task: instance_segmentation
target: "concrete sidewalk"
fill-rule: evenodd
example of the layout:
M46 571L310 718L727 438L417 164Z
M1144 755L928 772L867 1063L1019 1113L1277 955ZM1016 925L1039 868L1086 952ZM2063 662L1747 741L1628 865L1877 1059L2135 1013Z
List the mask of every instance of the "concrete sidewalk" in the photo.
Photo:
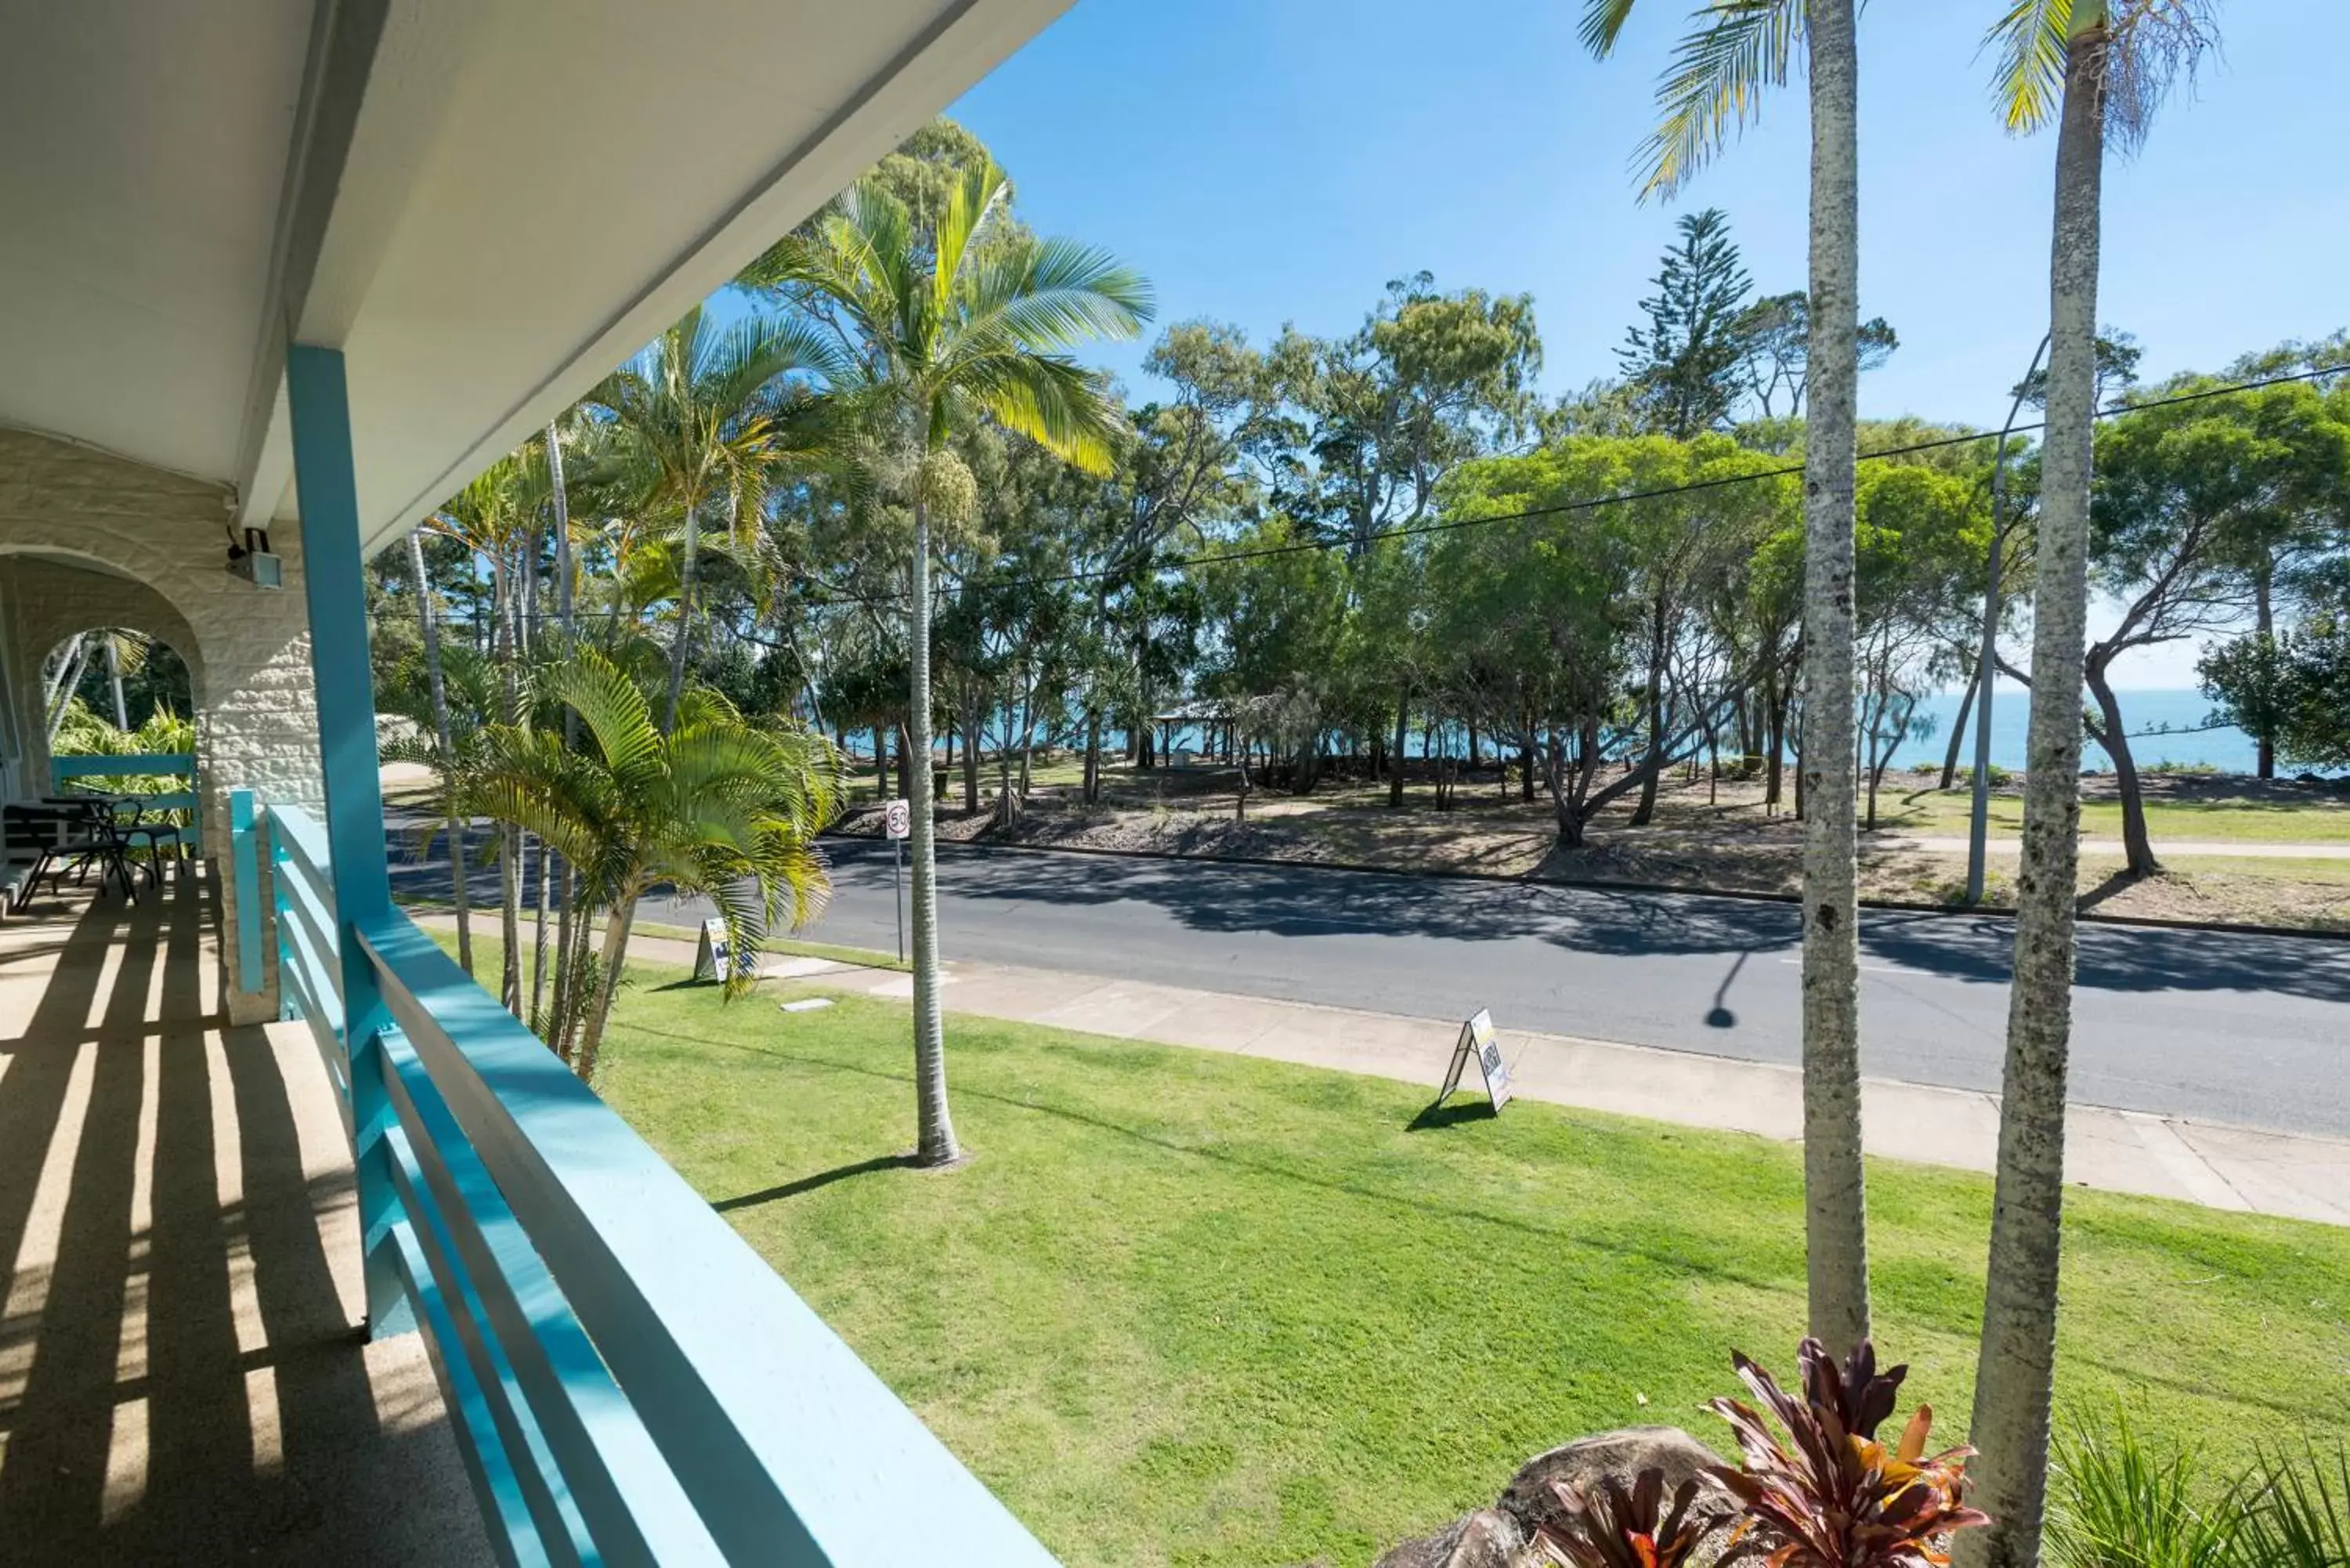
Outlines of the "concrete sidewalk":
M1460 1023L1006 966L961 962L947 965L949 1012L1232 1053L1437 1085ZM2213 1208L2350 1225L2350 1142L2075 1105L2067 1116L2067 1179L2082 1186L2189 1201ZM1801 1072L1794 1067L1503 1028L1515 1093L1523 1098L1796 1142L1802 1130ZM1987 1173L1995 1169L1999 1111L1997 1096L1872 1078L1864 1084L1864 1142L1869 1154ZM911 976L816 959L769 956L764 974L898 1001L911 998ZM694 943L641 935L631 941L630 957L691 966Z
M2186 857L2350 859L2350 843L2167 839L2157 839L2154 847L2159 855ZM1918 836L1880 832L1862 835L1863 847L1904 848L1939 853L1968 854L1970 839L1956 836ZM2083 856L2117 856L2126 853L2126 845L2119 839L2084 838L2079 845ZM2012 858L2021 855L2021 838L1995 836L1987 840L1988 853Z

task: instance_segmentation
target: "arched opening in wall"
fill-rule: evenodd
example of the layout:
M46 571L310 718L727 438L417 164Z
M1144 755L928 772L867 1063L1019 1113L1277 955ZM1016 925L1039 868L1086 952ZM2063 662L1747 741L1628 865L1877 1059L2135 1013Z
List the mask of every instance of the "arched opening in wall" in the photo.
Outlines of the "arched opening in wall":
M196 841L196 726L192 671L178 649L149 632L120 625L91 627L61 638L40 660L37 722L46 726L51 801L87 794L112 800L108 818L151 864L150 876L160 879L166 857L174 859ZM8 782L11 799L20 794L13 761Z
M137 628L93 627L61 639L45 656L41 671L42 719L53 754L154 753L186 753L193 747L195 702L188 663L172 645Z

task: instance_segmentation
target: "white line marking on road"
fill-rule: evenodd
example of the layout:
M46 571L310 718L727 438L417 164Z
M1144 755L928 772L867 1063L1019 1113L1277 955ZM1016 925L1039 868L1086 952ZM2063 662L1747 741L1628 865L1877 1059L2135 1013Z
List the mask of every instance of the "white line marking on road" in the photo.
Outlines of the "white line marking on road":
M1908 975L1920 972L1897 967L1863 964L1856 967L1862 971L1886 974ZM1800 957L1782 957L1779 961L1787 965L1800 965L1803 961Z

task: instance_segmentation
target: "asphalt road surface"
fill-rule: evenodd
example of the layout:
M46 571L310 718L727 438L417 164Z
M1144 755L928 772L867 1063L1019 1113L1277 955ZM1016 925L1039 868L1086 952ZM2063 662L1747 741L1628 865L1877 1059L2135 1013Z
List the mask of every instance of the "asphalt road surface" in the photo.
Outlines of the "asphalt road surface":
M940 851L941 930L943 955L1449 1020L1488 1006L1502 1025L1789 1064L1800 1060L1799 916L1792 905L1700 896L1403 877L1316 869L948 846ZM2086 925L2082 929L2070 1097L2079 1103L2350 1137L2350 941ZM1876 1076L1991 1092L2000 1086L2012 929L2005 919L1866 912L1862 929L1864 1072ZM808 938L885 950L895 942L890 857L886 844L832 840L836 896ZM691 922L708 909L656 898L643 918ZM395 884L446 883L446 868L420 866L396 871Z

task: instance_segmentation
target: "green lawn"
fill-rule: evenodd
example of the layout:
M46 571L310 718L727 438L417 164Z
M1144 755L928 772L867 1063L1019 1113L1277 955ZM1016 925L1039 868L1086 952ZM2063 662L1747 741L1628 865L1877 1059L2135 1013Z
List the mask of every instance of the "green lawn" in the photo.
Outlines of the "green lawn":
M740 1003L650 970L622 999L603 1090L1065 1561L1084 1563L1362 1563L1376 1548L1490 1500L1524 1456L1579 1433L1644 1420L1674 1420L1719 1443L1724 1432L1695 1407L1732 1386L1726 1361L1733 1345L1790 1372L1803 1314L1799 1158L1788 1146L1519 1103L1503 1116L1410 1131L1424 1089L1242 1057L955 1018L951 1029L954 1113L975 1162L941 1174L887 1163L913 1139L906 1009L849 993L824 1011L784 1015L774 1002L818 987L772 985ZM2350 1231L2077 1191L2069 1205L2061 1397L2089 1412L2126 1397L2147 1428L2202 1442L2220 1462L2292 1434L2350 1435L2340 1393L2350 1369ZM1910 1387L1959 1424L1967 1409L1991 1189L1987 1179L1883 1162L1872 1168L1873 1252L1880 1342L1916 1367Z
M2162 840L2350 843L2350 796L2335 796L2289 804L2259 804L2242 801L2151 801L2147 805L2147 829L2159 853ZM1879 823L1884 829L1927 836L1964 836L1970 829L1970 798L1964 787L1949 792L1918 788L1915 779L1888 774L1879 800ZM2086 836L2118 839L2121 833L2120 807L2117 802L2091 800L2082 804L2082 831ZM2021 833L2021 796L1994 793L1991 803L1990 826L1994 836L2012 837Z

